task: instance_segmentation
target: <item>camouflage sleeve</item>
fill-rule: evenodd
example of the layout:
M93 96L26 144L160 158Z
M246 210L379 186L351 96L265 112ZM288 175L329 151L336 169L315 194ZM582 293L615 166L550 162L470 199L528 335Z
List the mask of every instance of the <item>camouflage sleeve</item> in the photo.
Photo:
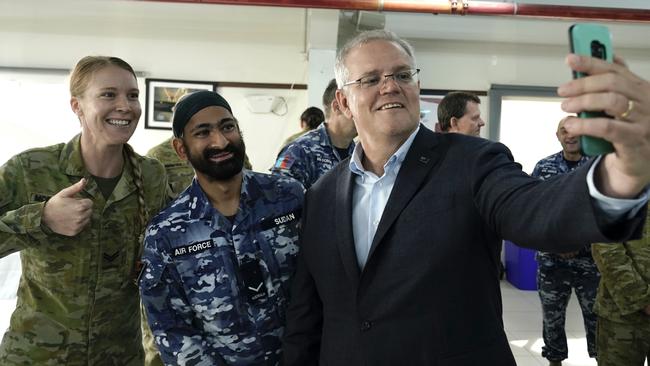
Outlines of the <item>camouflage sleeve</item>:
M310 182L310 175L307 164L306 155L302 147L296 144L290 144L279 154L275 164L271 170L272 174L287 176L297 180L306 188L308 188L308 182Z
M164 207L170 199L169 193L170 189L164 167L158 160L146 159L147 164L143 164L145 182L145 191L150 198L147 201L147 210L149 214L147 221L154 215L164 208ZM144 366L162 366L163 362L154 341L152 332L148 324L144 307L141 301L141 320L142 342L145 353Z
M146 266L140 282L140 289L142 301L146 311L148 322L153 334L155 342L163 360L166 365L186 365L207 366L220 365L217 355L209 349L209 342L202 331L193 325L194 314L191 306L182 289L180 277L178 273L170 263L166 263L158 247L160 240L148 235L145 239L145 249L143 259Z
M535 166L531 174L532 177L540 177L540 171L541 167L539 161Z
M152 206L150 212L151 216L155 215L167 205L167 203L177 196L171 189L171 185L170 178L165 167L161 161L154 157L159 154L157 149L154 148L150 150L145 158L147 163L146 176L145 178L147 186L152 194Z
M155 146L154 148L151 148L144 156L152 158L158 161L161 161L161 158L158 153L158 151Z
M18 157L13 157L0 168L0 258L21 250L45 240L48 234L41 226L41 217L45 202L30 203L24 185L24 169Z
M173 191L169 176L166 173L164 166L161 164L162 173L159 179L160 189L158 192L162 192L158 200L158 204L157 208L154 212L156 213L163 209L168 203L178 196L178 193Z
M623 316L637 312L650 304L650 284L645 281L638 271L631 258L627 254L626 248L624 244L602 244L600 243L592 245L592 251L593 257L601 274L601 278Z

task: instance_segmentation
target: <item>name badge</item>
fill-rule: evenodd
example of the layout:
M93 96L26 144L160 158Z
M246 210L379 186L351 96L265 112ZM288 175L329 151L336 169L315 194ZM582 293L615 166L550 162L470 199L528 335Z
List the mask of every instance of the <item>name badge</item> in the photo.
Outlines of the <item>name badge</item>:
M267 218L263 219L260 225L262 230L266 230L285 224L295 221L300 219L301 215L301 210L296 210L291 212L271 218Z
M173 257L177 257L187 255L193 255L197 254L206 250L212 249L214 246L212 239L191 243L180 247L173 248Z

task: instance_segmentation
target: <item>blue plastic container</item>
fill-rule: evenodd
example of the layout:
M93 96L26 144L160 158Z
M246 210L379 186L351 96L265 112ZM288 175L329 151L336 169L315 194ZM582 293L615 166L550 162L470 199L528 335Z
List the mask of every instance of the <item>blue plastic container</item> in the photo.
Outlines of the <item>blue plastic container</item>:
M519 247L511 242L504 240L506 279L517 288L523 290L537 290L536 278L537 264L535 260L535 250Z

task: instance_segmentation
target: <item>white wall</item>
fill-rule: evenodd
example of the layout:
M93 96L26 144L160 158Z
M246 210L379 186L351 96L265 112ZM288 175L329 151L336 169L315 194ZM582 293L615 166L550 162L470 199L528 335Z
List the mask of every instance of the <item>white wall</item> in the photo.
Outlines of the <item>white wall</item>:
M109 54L123 57L147 77L194 80L277 83L308 83L310 76L307 46L320 47L330 45L337 28L335 10L311 11L318 16L312 24L315 34L308 35L305 9L128 1L48 0L0 1L0 67L71 68L80 57L89 54ZM421 84L422 88L486 90L493 84L556 86L570 78L570 71L564 66L563 59L567 52L565 22L551 23L549 33L553 34L550 45L430 39L412 39L421 69ZM284 117L247 114L241 101L232 101L245 133L250 157L256 170L265 170L271 165L282 140L299 129L298 116L308 106L307 91L273 90L271 94L279 94L289 101L289 111ZM73 116L54 121L49 119L40 132L26 136L23 130L5 131L5 136L27 146L42 145L60 141L61 135L70 136L77 132L77 124ZM643 77L650 79L650 49L621 49L616 52L625 57L632 68ZM137 151L142 153L169 135L167 131L145 130L142 120L132 140ZM44 119L35 121L29 108L17 112L12 102L5 109L14 109L13 125L31 125ZM526 21L504 21L497 24L502 32L519 32L530 23ZM450 23L462 29L472 17L458 17ZM30 102L37 107L43 103L35 94ZM487 103L480 107L485 118L488 114ZM316 100L319 93L312 90L310 100ZM144 106L144 83L141 79L142 101ZM232 99L244 96L233 90ZM331 25L331 35L326 35L328 21ZM5 144L5 149L13 149L13 145ZM618 35L614 32L614 46ZM19 151L6 151L10 155Z
M417 62L421 69L420 78L422 88L453 90L471 90L488 91L492 84L503 84L556 87L571 79L571 70L564 64L564 59L568 52L568 46L542 45L530 45L507 43L465 42L442 40L416 40L412 42L416 51ZM625 58L632 70L645 79L650 79L650 49L628 49L616 49L617 54ZM490 127L488 102L484 98L480 106L481 115L486 122L481 134L486 137ZM557 113L549 113L548 120L550 130L554 131L558 121ZM552 150L559 145L553 135L549 133L547 142ZM525 115L520 117L521 123L529 122ZM521 135L518 140L526 140L527 136ZM547 149L539 152L540 159Z
M306 84L308 68L304 42L304 10L268 8L264 15L252 7L225 7L206 5L192 5L126 1L78 1L74 0L13 2L0 0L0 66L69 69L82 57L89 54L115 55L123 58L146 77L168 79L267 83ZM255 170L266 171L271 165L283 139L299 130L299 116L307 106L307 91L268 89L265 93L282 96L287 100L289 109L284 116L250 114L242 101L232 101L235 115L240 121L247 140L248 153ZM25 134L21 128L4 132L3 137L22 141L15 144L22 146L40 146L63 141L78 132L78 124L72 114L45 122L40 116L34 120L29 110L23 110L11 121L16 125L31 125L40 129L38 134ZM144 129L144 114L131 142L137 152L143 153L169 136L171 132ZM7 146L0 150L0 157L2 161L24 148L9 151ZM141 102L145 106L144 78L140 78ZM33 95L29 102L35 107L44 101ZM240 98L245 95L232 90L229 95ZM256 27L241 21L241 17L255 23ZM266 21L269 26L263 32L256 29L264 25ZM63 99L63 110L67 110L67 96ZM12 103L2 107L10 109L18 106Z
M420 78L422 87L436 89L453 89L488 90L491 84L502 84L544 86L557 86L571 79L571 73L564 63L565 56L569 53L568 44L560 46L550 45L531 45L506 43L435 40L414 40L413 42L419 67L421 68ZM617 54L625 58L631 69L644 78L650 79L650 49L623 49L615 49Z

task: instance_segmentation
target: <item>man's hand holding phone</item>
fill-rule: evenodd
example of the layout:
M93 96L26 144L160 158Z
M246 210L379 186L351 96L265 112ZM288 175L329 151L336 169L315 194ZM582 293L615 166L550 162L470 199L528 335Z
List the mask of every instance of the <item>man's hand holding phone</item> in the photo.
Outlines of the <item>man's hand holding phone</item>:
M611 197L626 198L635 198L650 182L650 83L631 72L621 58L615 57L613 64L594 57L571 54L566 57L567 64L573 70L587 75L561 85L558 89L558 95L566 98L562 104L562 110L571 113L578 113L584 111L603 111L608 115L591 118L568 117L564 126L572 135L588 135L604 139L612 143L615 151L606 155L596 171L595 182L597 187L602 193Z
M613 60L614 53L612 45L611 35L608 28L602 25L585 23L573 24L569 29L569 41L571 53L588 56L604 60L611 63ZM580 144L583 155L593 156L606 154L614 151L614 147L609 141L593 136L584 135L580 137ZM601 110L583 110L578 113L581 118L589 118L608 117L612 116ZM590 75L586 73L574 70L573 75L574 79L580 78Z

